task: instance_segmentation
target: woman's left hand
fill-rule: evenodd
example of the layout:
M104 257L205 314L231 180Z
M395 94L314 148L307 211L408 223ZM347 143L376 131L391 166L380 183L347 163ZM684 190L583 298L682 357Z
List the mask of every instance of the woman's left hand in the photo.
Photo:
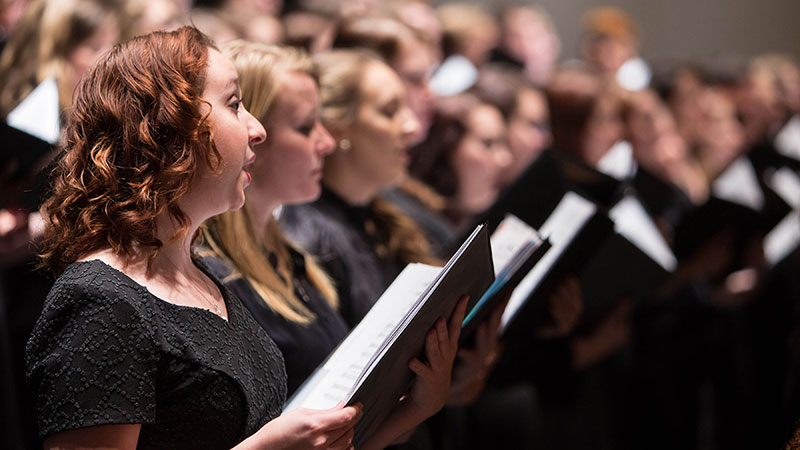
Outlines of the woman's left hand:
M499 326L507 301L496 306L488 320L479 326L475 336L475 346L471 349L460 348L458 352L458 360L454 366L452 383L448 397L447 404L453 406L461 406L470 404L475 401L482 391L490 373L496 364L502 351L502 345L499 339Z
M450 388L452 370L457 350L461 327L466 312L467 298L463 297L459 302L448 323L441 317L426 336L425 350L427 360L426 364L416 358L412 359L409 364L410 369L416 374L416 379L406 399L413 407L417 413L429 417L439 411L445 404Z

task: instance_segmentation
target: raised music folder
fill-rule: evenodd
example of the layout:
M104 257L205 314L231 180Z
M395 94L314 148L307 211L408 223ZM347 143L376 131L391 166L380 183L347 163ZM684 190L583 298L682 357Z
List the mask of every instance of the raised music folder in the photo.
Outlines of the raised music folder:
M461 343L467 342L472 336L480 325L502 301L507 300L513 291L527 274L544 255L550 247L550 242L546 239L542 239L534 229L515 216L509 214L500 224L491 237L490 241L495 272L495 280L468 313L464 320L461 335Z
M411 359L424 353L425 336L439 318L449 318L462 295L469 295L473 305L495 278L486 225L477 227L443 268L420 264L409 264L386 290L364 318L328 358L297 391L284 408L284 413L298 408L328 409L343 401L346 405L363 404L363 415L355 428L354 444L357 449L386 417L409 388L414 376L408 365Z

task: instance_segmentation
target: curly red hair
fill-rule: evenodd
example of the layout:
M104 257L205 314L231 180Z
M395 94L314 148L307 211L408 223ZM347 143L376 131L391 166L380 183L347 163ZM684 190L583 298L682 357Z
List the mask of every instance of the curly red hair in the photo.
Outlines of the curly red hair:
M193 27L184 27L172 32L155 32L118 45L96 62L80 83L62 136L63 148L53 174L51 192L43 207L46 224L40 265L58 274L70 263L88 254L109 247L125 260L147 257L148 269L163 243L157 236L156 218L166 211L180 226L173 240L182 236L190 229L189 219L177 203L188 192L199 163L216 169L220 157L214 144L202 97L208 62L208 48L216 48L210 39Z

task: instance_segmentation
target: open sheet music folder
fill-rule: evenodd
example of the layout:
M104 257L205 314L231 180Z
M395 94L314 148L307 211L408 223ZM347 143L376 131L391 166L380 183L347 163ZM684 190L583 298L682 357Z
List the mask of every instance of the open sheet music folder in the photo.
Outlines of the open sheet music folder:
M511 293L534 266L544 255L550 247L549 241L541 238L535 230L513 215L508 215L492 235L490 240L495 271L495 280L468 313L464 320L460 339L461 343L467 343L479 326L492 312L496 306L509 297Z
M597 249L613 231L613 224L607 216L600 212L596 204L573 192L567 192L538 231L540 235L548 237L550 247L523 279L514 291L504 312L501 325L505 335L513 325L517 328L531 329L542 323L548 316L546 300L562 277L566 275L579 273ZM516 327L517 323L523 325Z
M614 230L589 259L581 271L579 276L583 293L585 319L591 321L594 315L602 315L622 298L641 299L650 295L676 270L678 263L668 244L636 196L626 196L607 213L614 223Z
M439 318L451 316L459 299L467 294L474 304L495 278L486 225L478 226L443 268L410 263L387 289L370 311L328 358L297 391L284 408L284 412L299 408L324 409L333 407L341 401L348 405L363 403L363 415L355 429L354 445L358 447L388 415L401 396L406 393L413 379L413 373L408 367L408 361L423 353L425 336Z

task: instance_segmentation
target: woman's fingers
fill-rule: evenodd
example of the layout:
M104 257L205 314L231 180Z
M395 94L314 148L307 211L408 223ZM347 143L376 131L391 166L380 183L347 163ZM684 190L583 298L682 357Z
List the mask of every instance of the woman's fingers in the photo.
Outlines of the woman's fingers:
M354 435L354 431L353 427L349 427L342 430L344 432L337 436L335 433L331 433L331 438L332 442L329 446L329 449L334 450L344 450L350 448L352 444Z
M436 336L436 341L437 347L439 351L440 358L444 358L450 353L449 338L449 332L447 323L444 318L440 318L435 324Z
M361 417L363 410L362 406L359 403L358 405L345 407L342 408L338 407L328 410L320 411L318 418L321 430L335 430L351 428Z
M466 312L467 305L469 298L468 296L464 295L459 301L450 320L448 328L449 334L449 341L456 346L460 335L461 328Z

